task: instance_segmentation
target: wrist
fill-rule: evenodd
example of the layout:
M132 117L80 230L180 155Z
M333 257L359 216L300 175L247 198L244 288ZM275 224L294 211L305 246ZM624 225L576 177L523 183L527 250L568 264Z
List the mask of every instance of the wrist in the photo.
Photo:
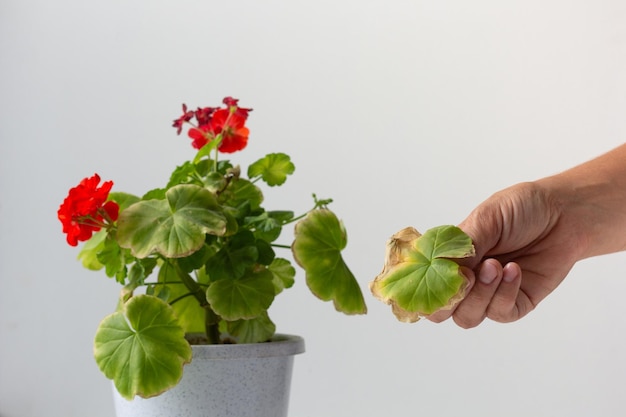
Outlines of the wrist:
M626 250L626 180L626 169L622 168L621 157L618 165L614 154L613 157L604 156L559 174L536 181L537 185L542 188L558 212L560 226L571 229L578 250L577 257L581 259Z

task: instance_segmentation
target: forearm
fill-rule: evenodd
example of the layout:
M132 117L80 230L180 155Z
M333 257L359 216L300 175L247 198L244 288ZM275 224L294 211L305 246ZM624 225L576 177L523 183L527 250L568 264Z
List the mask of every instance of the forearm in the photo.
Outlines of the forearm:
M619 251L626 250L626 143L601 156L559 174L536 181L538 185L546 188L557 204L561 213L561 220L564 224L574 228L583 234L581 241L584 242L581 248L580 259Z

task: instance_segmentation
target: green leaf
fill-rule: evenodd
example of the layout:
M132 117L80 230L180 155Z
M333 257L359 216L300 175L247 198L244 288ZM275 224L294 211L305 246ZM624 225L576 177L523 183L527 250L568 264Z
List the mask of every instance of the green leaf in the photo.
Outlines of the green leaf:
M464 297L467 282L460 271L460 265L453 260L474 256L474 248L468 235L456 226L439 226L429 230L422 235L413 228L406 228L397 233L388 240L385 265L382 271L370 285L371 292L380 300L392 306L392 311L400 321L415 322L422 316L432 314L440 310L451 308Z
M295 170L295 166L291 161L289 156L283 153L271 153L260 159L249 166L248 171L248 177L251 178L261 177L269 186L274 186L281 185L285 182L288 175L292 174Z
M196 172L196 165L189 161L186 161L181 165L177 167L171 174L168 182L166 188L167 189L179 184L187 183L191 182L190 180Z
M259 253L254 236L250 231L244 230L229 238L227 242L215 255L208 259L206 266L206 270L212 281L237 278L243 276L246 270L257 262L259 257Z
M108 277L116 277L118 282L123 283L126 276L126 261L125 252L113 238L106 236L102 250L97 255L98 261L105 266L105 271Z
M89 240L87 240L81 249L77 257L82 263L84 267L90 270L101 270L104 266L98 259L98 253L104 249L104 242L107 235L107 231L103 229L93 234Z
M157 287L156 289L154 285L151 286L147 288L152 288L157 291L153 294L151 294L162 300L166 302L168 302L171 298L171 287L165 285L161 285ZM183 327L181 322L181 327L185 328Z
M132 298L124 304L121 310L106 317L100 324L95 337L94 354L99 368L108 378L112 379L119 393L125 398L131 400L136 395L146 398L158 395L177 384L183 373L183 365L191 361L192 351L184 336L183 330L177 322L174 312L168 304L153 296L139 295Z
M283 225L293 219L294 215L293 211L263 211L261 214L245 217L243 224L247 227L254 229L255 236L268 242L271 242L277 239L280 235Z
M111 192L108 197L108 201L109 200L115 201L118 205L121 211L140 200L137 196L127 193L121 192Z
M204 308L200 307L198 300L193 296L188 296L189 290L181 281L174 267L168 261L159 269L158 282L163 284L168 283L169 292L167 301L170 303L175 300L179 300L171 305L175 313L178 318L178 322L183 329L185 333L199 333L205 331L205 316L206 312ZM206 284L206 280L198 279L199 282ZM205 277L204 274L198 274L199 277Z
M289 211L265 211L255 216L249 216L244 219L244 225L253 227L260 231L267 232L276 229L282 229L283 223L293 218L293 212Z
M306 271L306 281L313 294L325 301L332 300L336 309L347 314L363 314L367 311L364 299L358 283L341 256L341 251L347 246L347 239L346 232L342 224L332 211L325 209L317 209L308 213L306 217L297 223L295 229L295 238L292 248L295 260Z
M181 258L178 258L178 264L183 272L190 273L201 268L207 261L208 259L216 253L216 248L207 244L203 244L201 248L189 256Z
M272 273L273 277L273 281L276 295L280 293L284 289L292 287L295 281L294 279L296 272L295 268L292 265L288 260L280 258L275 258L269 266L268 269Z
M255 241L256 249L257 247L258 257L257 262L262 265L270 265L275 258L275 252L270 243L262 239L256 239Z
M139 258L143 258L155 252L159 253L166 257L175 258L187 256L201 248L204 243L206 234L222 235L226 229L226 220L219 207L213 194L201 187L189 184L184 184L170 188L166 193L166 200L154 200L140 201L121 212L118 221L118 230L117 235L120 246L131 249L132 254Z
M221 173L215 172L209 172L204 178L204 184L203 184L206 188L212 192L220 192L227 184L227 179Z
M166 194L167 190L166 188L156 188L146 192L142 197L141 200L162 200L166 198Z
M292 211L280 210L274 210L272 211L267 211L268 217L275 220L275 221L281 225L292 220L294 216L294 212Z
M153 258L147 258L143 259L138 259L131 267L128 275L129 283L139 285L143 285L146 278L150 275L157 264L157 260Z
M258 210L263 202L263 195L260 189L251 182L245 179L237 177L233 179L220 195L220 202L228 205L234 208L241 206L245 206L249 208L249 210Z
M194 163L198 163L202 158L206 156L210 156L211 152L215 149L218 144L218 140L212 140L208 142L207 142L197 153L194 159Z
M266 342L275 334L276 328L275 324L271 320L266 312L264 312L258 317L247 320L239 320L227 323L227 332L233 337L237 343L255 343Z
M228 321L243 319L251 319L257 317L269 308L275 296L275 291L273 281L273 275L267 270L263 270L256 272L249 270L243 277L236 279L225 279L214 282L210 285L206 293L208 301L215 312L224 319Z
M150 275L157 264L157 260L153 258L147 258L143 259L135 259L135 260L128 273L128 283L121 289L120 300L122 303L130 299L137 288L145 283L145 279ZM147 293L152 294L153 287L147 287ZM118 280L119 282L124 284L125 280Z

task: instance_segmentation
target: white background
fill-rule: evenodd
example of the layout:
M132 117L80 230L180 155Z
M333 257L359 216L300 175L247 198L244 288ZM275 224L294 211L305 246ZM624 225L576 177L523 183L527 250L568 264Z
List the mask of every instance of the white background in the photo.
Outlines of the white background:
M382 268L386 238L409 224L423 231L439 224L456 224L491 193L514 183L555 173L618 146L626 136L626 3L620 1L317 0L313 1L154 1L2 0L0 10L0 417L112 417L110 384L99 372L91 355L92 338L100 318L113 311L119 286L101 273L85 271L76 260L77 249L67 246L55 213L69 188L95 172L115 182L115 189L139 194L165 182L171 169L193 154L188 139L169 127L185 101L190 107L217 105L226 94L240 98L240 105L252 107L250 146L236 158L243 164L267 152L280 151L290 154L298 169L282 190L265 193L270 209L309 209L312 192L335 199L332 207L344 220L350 237L345 256L366 294L370 313L363 317L343 317L308 293L301 273L295 287L276 301L271 313L279 331L304 335L308 352L296 358L290 416L303 417L420 415L429 416L624 416L626 321L621 307L626 289L626 255L614 254L580 262L561 287L524 320L506 325L487 322L473 330L463 330L451 323L398 324L387 307L372 299L366 286Z

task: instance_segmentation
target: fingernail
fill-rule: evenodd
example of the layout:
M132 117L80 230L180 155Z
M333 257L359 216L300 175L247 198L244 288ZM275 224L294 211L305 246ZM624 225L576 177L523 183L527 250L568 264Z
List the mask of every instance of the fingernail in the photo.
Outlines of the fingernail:
M504 267L502 280L508 283L513 282L518 276L518 269L516 268L511 264L508 264Z
M481 267L479 271L478 278L482 283L486 284L490 284L496 279L497 275L497 269L493 264L489 262L485 262Z

